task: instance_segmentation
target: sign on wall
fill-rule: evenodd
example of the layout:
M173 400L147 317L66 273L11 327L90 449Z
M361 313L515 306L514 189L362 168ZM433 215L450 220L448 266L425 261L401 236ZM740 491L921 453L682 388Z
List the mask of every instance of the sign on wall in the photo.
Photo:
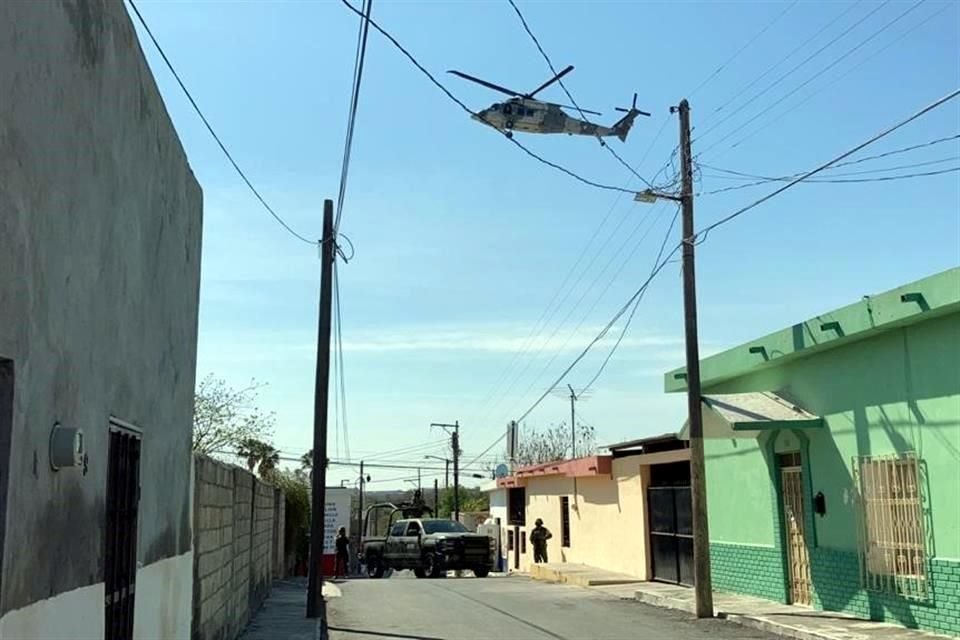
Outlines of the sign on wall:
M333 488L329 487L326 490L326 497L323 554L335 554L335 538L340 527L345 527L348 537L351 532L351 506L350 489L337 487Z

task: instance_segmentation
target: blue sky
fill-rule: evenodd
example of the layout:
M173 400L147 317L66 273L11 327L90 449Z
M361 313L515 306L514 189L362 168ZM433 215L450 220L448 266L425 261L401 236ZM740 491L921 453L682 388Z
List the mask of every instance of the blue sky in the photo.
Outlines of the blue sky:
M391 458L412 460L443 451L442 434L428 424L460 420L466 460L477 455L544 390L645 278L674 211L585 186L527 157L495 133L471 121L377 33L371 31L342 227L357 248L354 260L340 268L351 457L425 444ZM576 64L566 84L582 106L604 112L598 121L613 121L635 90L651 118L639 119L626 144L611 143L648 178L664 165L677 141L677 125L667 109L685 96L691 100L695 147L705 165L776 176L811 168L878 132L960 85L960 4L927 0L835 65L835 61L914 5L910 2L862 2L518 3L556 65ZM318 236L323 200L337 193L358 21L340 2L142 2L141 11L211 122L268 201L303 235ZM712 233L698 251L701 350L714 352L860 298L960 263L960 178L955 174L890 182L800 185ZM259 402L277 415L276 447L295 455L310 447L319 262L316 250L291 238L263 211L219 152L147 40L140 38L205 197L198 377L211 372L239 385L252 378L267 383ZM442 72L456 68L523 91L546 81L550 73L507 2L393 2L377 1L372 15L465 102L479 110L498 95ZM669 265L652 285L622 346L580 412L596 428L600 444L677 429L683 421L684 398L662 394L662 372L683 363L679 265ZM637 181L590 137L524 136L530 149L600 182L636 187ZM905 127L857 157L960 133L960 99ZM701 196L695 205L698 228L772 190L771 185ZM899 173L959 166L955 141L848 168L866 170L952 158L944 163ZM526 421L541 428L568 419L569 403L550 396ZM594 374L607 349L600 349L573 371L568 382L581 387ZM760 97L749 99L862 18L862 22ZM703 167L702 192L740 184ZM779 14L780 18L699 90L693 90ZM345 458L345 444L331 424L331 456ZM745 91L747 86L797 46L798 52ZM376 471L382 489L405 472ZM815 79L765 114L757 115L811 78ZM557 86L538 97L566 103ZM582 253L583 257L560 296L554 295ZM333 469L331 484L352 474ZM520 353L532 331L534 348Z

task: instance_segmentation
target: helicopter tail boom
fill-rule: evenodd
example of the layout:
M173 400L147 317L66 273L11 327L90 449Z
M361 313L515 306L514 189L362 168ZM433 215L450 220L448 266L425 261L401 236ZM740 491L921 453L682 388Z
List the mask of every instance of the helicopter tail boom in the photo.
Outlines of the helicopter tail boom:
M635 119L639 115L650 116L650 113L637 109L636 104L638 94L634 93L631 109L617 108L617 110L626 112L626 115L618 121L612 127L614 134L624 143Z

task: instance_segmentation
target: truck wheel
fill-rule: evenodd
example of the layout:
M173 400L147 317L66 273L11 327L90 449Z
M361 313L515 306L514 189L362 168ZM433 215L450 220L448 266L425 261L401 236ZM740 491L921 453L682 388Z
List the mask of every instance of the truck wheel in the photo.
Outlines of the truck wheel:
M425 578L426 574L423 568L414 568L414 574L416 578L421 579Z
M441 576L441 570L434 554L427 554L424 559L424 565L423 570L429 578L437 578Z
M488 576L489 572L489 567L477 567L473 569L474 575L478 578L484 578Z
M368 578L375 579L382 578L384 573L384 567L379 558L373 556L368 558L366 564Z

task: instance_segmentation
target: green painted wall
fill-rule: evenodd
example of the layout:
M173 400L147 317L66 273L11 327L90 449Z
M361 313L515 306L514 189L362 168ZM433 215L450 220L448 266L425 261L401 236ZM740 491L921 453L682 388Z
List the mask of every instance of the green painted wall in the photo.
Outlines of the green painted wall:
M726 382L704 392L780 391L809 411L825 418L827 429L806 431L810 441L809 480L813 494L821 490L827 499L827 516L815 519L817 542L823 546L854 551L857 547L857 523L852 506L854 490L852 467L853 457L916 451L923 463L928 522L937 557L960 559L960 340L960 312L895 330L852 344ZM746 446L738 439L735 446L728 441L710 442L707 476L757 478L757 464L766 464L757 448L754 455L736 456ZM740 528L741 523L765 519L774 507L770 504L748 508L749 513L710 510L711 525L724 532L724 520L733 519L729 527ZM721 538L710 536L719 541L763 542L756 536L738 539ZM713 487L707 498L723 494L723 487Z
M705 440L705 455L707 462L707 497L710 537L715 542L766 546L772 549L776 544L774 521L776 517L770 483L770 472L764 455L756 438L738 438L726 440Z
M708 496L712 562L717 587L783 601L787 598L778 479L773 457L776 450L798 448L803 454L807 532L816 607L960 635L960 304L960 269L924 281L823 316L774 335L780 343L793 336L795 349L789 354L780 351L757 367L746 362L747 344L714 357L705 377L704 394L775 391L825 419L825 428L801 431L793 443L794 432L772 432L749 438L709 439L706 443ZM910 601L895 595L865 592L860 586L858 551L859 542L853 469L856 457L885 455L913 451L920 457L932 594L926 602ZM811 347L812 325L834 319L857 329L857 339L832 338L830 344ZM928 292L927 309L902 309L916 303L899 299L914 288ZM827 513L823 517L812 515L812 497L819 491L826 495ZM677 390L683 386L668 374L667 390Z

